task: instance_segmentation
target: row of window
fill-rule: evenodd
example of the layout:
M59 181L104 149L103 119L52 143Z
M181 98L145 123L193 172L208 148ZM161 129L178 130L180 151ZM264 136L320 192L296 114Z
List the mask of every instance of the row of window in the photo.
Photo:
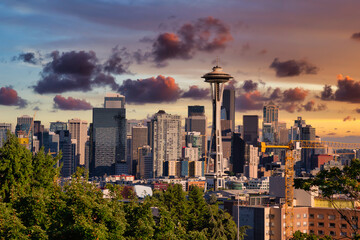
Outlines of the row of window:
M336 216L334 215L328 215L328 219L331 220L335 220L336 218ZM317 214L317 219L324 219L324 215L322 214ZM351 216L351 220L356 221L358 220L358 217L356 216ZM309 217L310 219L314 219L314 214L310 214ZM341 216L341 220L345 220L346 216ZM297 218L300 218L300 214L297 214ZM304 219L306 215L307 214L304 214Z

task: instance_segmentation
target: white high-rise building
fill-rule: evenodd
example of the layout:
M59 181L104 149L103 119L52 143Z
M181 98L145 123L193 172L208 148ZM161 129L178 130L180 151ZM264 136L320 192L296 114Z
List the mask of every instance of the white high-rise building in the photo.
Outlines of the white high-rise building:
M173 115L165 113L165 111L161 110L153 116L155 117L152 120L152 132L153 166L153 177L159 177L163 176L163 165L165 161L173 161L178 160L181 156L181 117L178 115Z
M76 139L77 143L77 150L79 165L84 167L85 163L85 146L87 139L87 121L82 120L78 119L72 119L68 121L68 128L72 139Z

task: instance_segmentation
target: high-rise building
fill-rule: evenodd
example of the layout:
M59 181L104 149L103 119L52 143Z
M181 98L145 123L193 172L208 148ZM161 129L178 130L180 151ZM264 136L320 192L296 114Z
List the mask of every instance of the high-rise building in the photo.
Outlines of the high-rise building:
M164 162L169 161L174 161L178 160L181 156L181 117L178 115L173 115L165 113L165 111L161 110L153 116L155 117L152 120L152 129L153 169L153 177L159 177L163 176L163 168Z
M93 176L98 176L118 174L122 174L124 170L127 168L125 156L126 146L126 111L124 107L125 96L112 94L105 97L104 108L93 108L92 141L92 160Z
M21 140L21 142L24 142L25 138L26 139L25 143L26 143L28 149L31 150L32 150L34 129L33 121L33 117L32 117L25 115L24 116L18 117L17 120L17 124L15 129L15 133L17 137L24 140Z
M195 161L199 160L199 156L198 151L200 150L196 147L193 147L191 143L190 142L187 146L182 148L182 158L183 158L189 161Z
M138 178L143 179L148 179L153 177L153 164L151 147L147 145L137 148L138 153L138 157L137 174Z
M224 121L225 120L230 120L231 132L234 132L235 130L235 90L231 88L228 89L224 89L223 94L222 108L224 109L225 117Z
M197 116L204 116L205 114L205 107L203 106L196 105L192 106L188 106L188 117Z
M44 125L41 124L41 121L34 121L34 137L36 137L39 142L39 143L40 148L43 144L42 141L44 129Z
M244 140L241 138L241 134L239 133L234 133L232 134L231 151L231 161L233 168L232 170L235 174L244 172L245 158L245 148L246 144Z
M59 135L53 132L49 132L49 131L47 128L43 133L43 144L45 153L50 153L54 158L59 152ZM58 165L59 167L59 162Z
M258 178L258 168L259 160L258 147L255 147L251 145L246 145L245 148L245 163L244 172L246 177L251 178Z
M72 139L76 139L77 143L77 152L80 166L84 166L85 164L85 146L87 139L87 121L82 120L78 119L72 119L68 121L68 128L71 135Z
M0 123L0 148L2 147L7 140L7 133L8 131L12 132L11 131L12 126L11 123Z
M278 143L279 139L278 138L278 112L279 110L278 106L271 102L269 104L263 107L263 115L262 138L264 142L274 143Z
M132 174L135 175L137 167L138 161L138 149L148 144L148 128L144 126L133 126L132 129L132 138L131 153L132 151L131 160L131 165L130 169L132 170Z
M192 115L191 116L185 119L185 132L189 133L190 132L199 132L201 136L202 140L202 146L201 153L205 154L206 153L207 141L206 134L207 122L207 118L204 114L204 110L200 113L204 115L201 115L197 113L195 116L194 114L190 112L188 112L188 115ZM188 106L191 107L203 107L201 106Z
M62 130L68 130L67 122L55 121L57 122L50 122L50 131L53 132L59 131Z
M193 148L194 147L198 148L198 158L199 160L202 156L203 152L202 153L203 147L203 137L200 132L187 132L185 136L185 146L189 146L189 144L191 144Z
M60 164L62 164L61 172L61 176L64 177L69 177L75 172L76 168L77 154L76 155L77 149L76 147L77 141L72 141L71 134L68 130L60 130L55 133L59 135L59 151L60 149L62 153L62 157L60 160Z
M258 117L257 115L243 115L243 133L244 131L243 140L248 144L250 144L254 146L257 146L257 144L259 137Z

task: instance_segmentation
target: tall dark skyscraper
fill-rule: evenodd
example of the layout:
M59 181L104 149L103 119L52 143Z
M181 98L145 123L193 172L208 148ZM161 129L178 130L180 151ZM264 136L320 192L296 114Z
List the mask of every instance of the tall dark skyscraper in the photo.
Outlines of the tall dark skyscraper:
M10 131L11 133L11 127L12 127L11 123L0 123L0 146L1 148L6 141L7 139L7 132Z
M229 120L231 121L230 125L231 127L231 131L234 132L235 130L235 90L233 89L224 89L223 96L222 107L225 111L225 115L226 119L223 120Z
M60 164L62 164L63 165L61 171L62 178L63 177L70 177L75 171L77 159L76 149L77 151L76 144L76 139L73 144L72 142L71 135L69 131L70 130L60 130L55 133L59 135L59 148L62 152L62 157L60 160Z
M138 153L139 148L143 147L143 146L148 144L148 128L144 126L133 126L131 131L132 133L131 158L131 165L130 169L132 170L132 174L135 175L136 175L137 164L139 163L138 155L139 151Z
M259 137L258 116L257 115L243 115L243 130L244 134L243 138L246 143L255 146L257 146L257 142Z
M245 148L246 144L244 140L241 138L241 134L239 133L234 133L232 134L231 143L231 162L233 166L233 172L236 173L244 173L245 157Z
M92 127L93 131L92 141L93 159L93 176L102 176L105 174L109 175L127 173L127 166L125 157L126 147L126 114L124 106L125 97L119 94L108 94L105 99L104 108L93 108L93 123Z

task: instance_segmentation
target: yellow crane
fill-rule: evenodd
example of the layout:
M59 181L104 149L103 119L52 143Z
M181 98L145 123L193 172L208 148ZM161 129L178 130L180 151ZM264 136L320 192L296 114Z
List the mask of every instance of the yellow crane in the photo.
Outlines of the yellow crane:
M346 143L326 141L297 140L289 141L288 145L268 145L264 142L260 142L260 151L264 152L268 149L286 149L285 166L285 228L285 233L286 239L290 239L293 233L293 220L294 212L293 208L294 194L294 165L293 150L298 149L334 149L332 150L341 149L360 149L360 143Z

